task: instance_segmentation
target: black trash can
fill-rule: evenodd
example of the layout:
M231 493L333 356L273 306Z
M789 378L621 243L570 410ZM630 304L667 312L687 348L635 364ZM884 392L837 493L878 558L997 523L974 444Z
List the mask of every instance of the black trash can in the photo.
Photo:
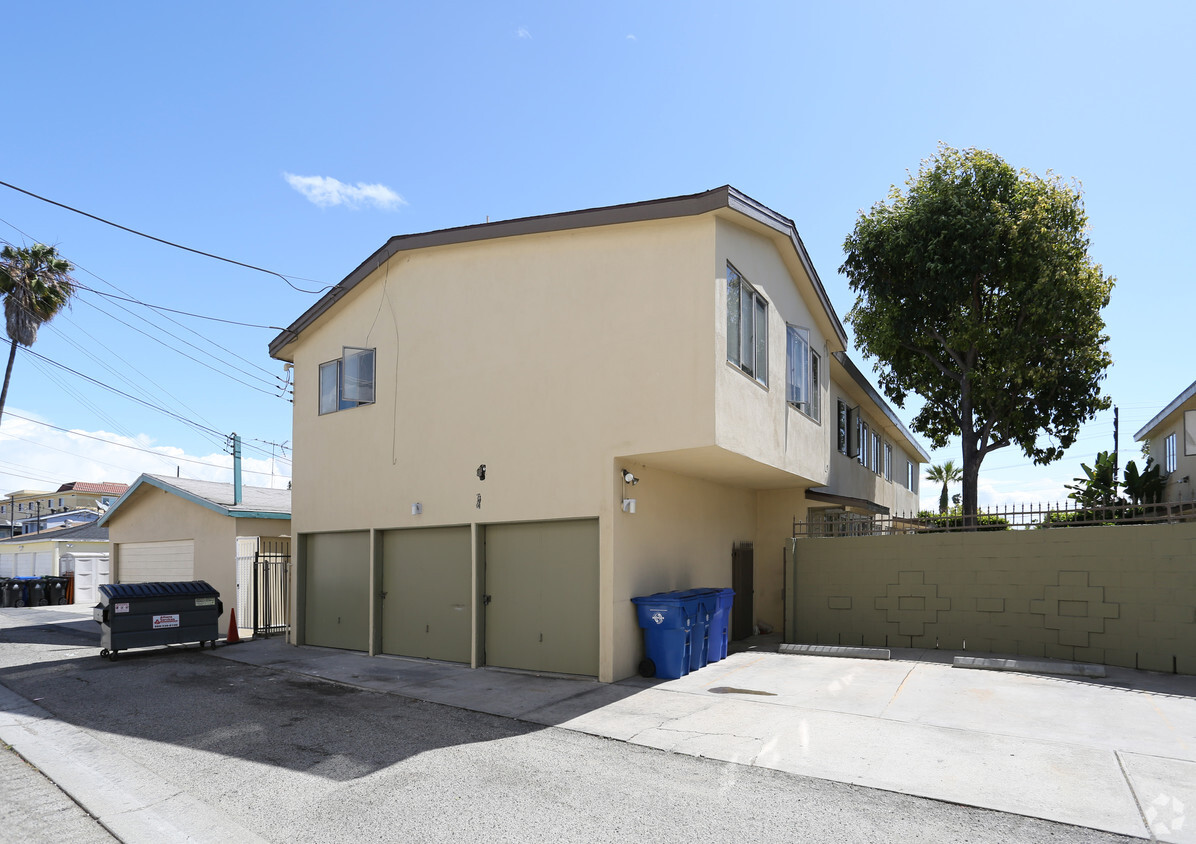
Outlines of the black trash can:
M41 577L24 577L15 579L23 586L23 596L21 601L15 605L20 606L27 606L34 607L48 605L48 600L45 591L45 584Z
M219 636L218 627L222 606L218 591L204 581L119 584L104 584L99 587L100 603L93 608L93 619L101 625L101 656L115 660L118 651L130 648L198 642L201 648L206 641L214 647Z
M22 581L12 578L6 578L0 588L0 606L7 608L14 607L24 606L23 597L24 587Z
M63 605L67 603L66 594L67 579L64 577L44 576L44 587L47 599L48 605Z

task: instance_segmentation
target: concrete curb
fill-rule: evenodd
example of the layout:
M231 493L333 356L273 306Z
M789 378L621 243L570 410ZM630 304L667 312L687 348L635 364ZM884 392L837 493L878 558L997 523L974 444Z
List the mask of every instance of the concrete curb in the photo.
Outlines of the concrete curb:
M1107 676L1104 666L1075 663L1037 661L1031 660L956 656L953 661L953 667L958 668L1017 672L1066 676L1076 676L1090 678L1103 678Z
M58 720L37 705L0 684L0 739L46 776L125 844L159 844L163 841L221 843L231 841L265 844L266 840L232 820L219 811L164 782L163 777L138 764L82 730Z
M860 647L796 644L780 644L779 653L791 655L806 655L885 660L890 660L890 653L889 649Z

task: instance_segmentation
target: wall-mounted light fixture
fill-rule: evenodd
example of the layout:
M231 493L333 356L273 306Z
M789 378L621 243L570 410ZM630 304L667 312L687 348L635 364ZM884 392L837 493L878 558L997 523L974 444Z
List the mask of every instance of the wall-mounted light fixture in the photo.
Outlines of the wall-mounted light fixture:
M416 502L411 504L411 515L422 515L422 503Z
M480 481L484 481L486 477L486 464L480 464L476 472L477 476Z
M633 515L636 511L636 499L630 498L624 498L622 501L622 511Z
M633 485L637 485L640 479L635 476L628 470L624 469L622 473L623 480L625 484Z

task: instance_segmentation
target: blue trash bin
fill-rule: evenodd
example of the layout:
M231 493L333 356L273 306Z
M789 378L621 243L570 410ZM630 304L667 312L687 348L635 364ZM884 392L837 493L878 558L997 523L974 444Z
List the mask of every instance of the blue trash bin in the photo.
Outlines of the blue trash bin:
M14 579L21 584L23 592L21 600L16 606L27 606L34 607L47 605L48 601L45 591L45 584L41 577L22 577Z
M677 679L690 672L691 658L691 637L694 621L693 602L684 600L673 593L658 593L653 595L633 598L640 627L644 629L646 659L640 665L641 676L652 676L663 679Z
M691 642L690 669L697 670L708 665L709 634L710 624L717 606L717 591L709 589L691 589L673 593L686 603L687 610L693 614L694 620Z
M731 588L719 588L710 590L715 594L715 607L708 635L708 662L720 661L727 656L729 639L729 627L733 602L734 592Z

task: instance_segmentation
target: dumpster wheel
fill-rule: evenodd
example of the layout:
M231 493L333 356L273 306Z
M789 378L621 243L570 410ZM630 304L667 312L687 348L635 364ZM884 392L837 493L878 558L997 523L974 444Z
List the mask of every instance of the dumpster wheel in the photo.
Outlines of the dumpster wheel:
M101 651L99 655L101 659L106 658L110 661L115 661L117 658L117 651L104 648Z
M109 650L105 648L101 650L99 655L101 659L106 658L109 654Z
M638 672L641 677L648 678L652 678L656 676L656 666L653 660L646 658L639 663Z

